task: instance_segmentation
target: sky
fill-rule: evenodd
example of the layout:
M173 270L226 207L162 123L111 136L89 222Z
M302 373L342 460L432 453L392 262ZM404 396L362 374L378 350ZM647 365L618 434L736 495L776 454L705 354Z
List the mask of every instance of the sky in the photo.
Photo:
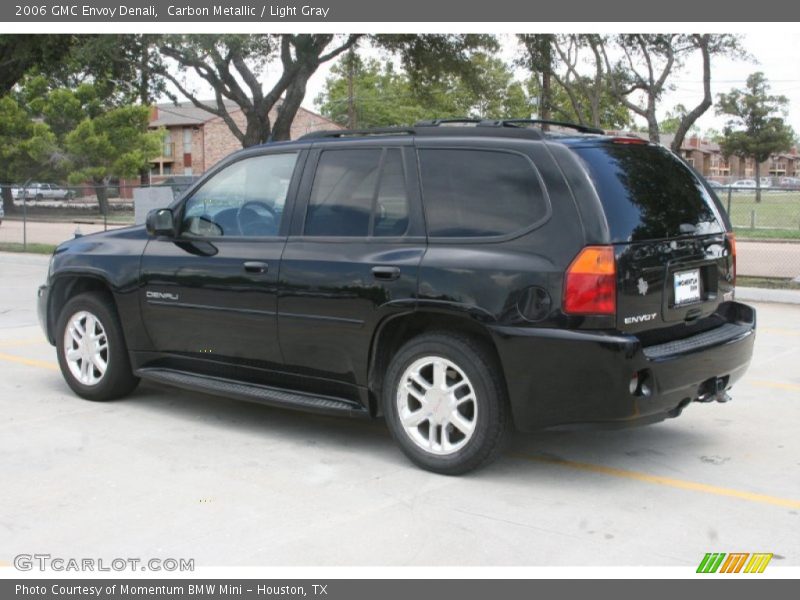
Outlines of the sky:
M800 42L800 33L773 32L769 33L762 32L742 34L742 46L752 57L754 61L714 58L712 62L712 92L715 99L718 93L727 92L736 87L743 87L748 75L759 70L764 72L771 85L771 93L786 96L789 100L787 122L800 134L800 60L795 59ZM676 88L666 93L659 107L659 117L663 118L668 111L679 103L691 108L702 99L702 66L699 55L688 62L681 71L670 76ZM335 60L322 65L310 80L303 106L314 111L314 99L323 91L326 78ZM721 130L725 123L726 117L716 115L713 106L695 123L702 132L710 128ZM514 59L518 51L513 35L507 34L498 34L501 40L501 57L509 63ZM268 72L264 78L266 87L277 79L277 74ZM196 78L190 78L189 83L199 90L203 90L203 82ZM523 79L527 74L521 70L516 73L518 78ZM379 57L377 51L367 50L367 54ZM206 96L211 97L210 88L207 88Z

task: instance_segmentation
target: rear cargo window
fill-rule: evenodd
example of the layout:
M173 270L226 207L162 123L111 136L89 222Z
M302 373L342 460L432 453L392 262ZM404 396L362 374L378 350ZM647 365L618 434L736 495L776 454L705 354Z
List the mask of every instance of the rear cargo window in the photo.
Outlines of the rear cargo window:
M478 237L503 235L521 231L540 221L548 215L548 202L537 173L529 160L521 155L509 152L462 149L420 149L419 154L425 213L429 236L438 237Z
M667 150L658 146L639 144L611 144L599 146L573 148L586 165L604 208L613 242L622 242L669 238L684 235L699 235L717 233L724 231L710 195L692 171Z

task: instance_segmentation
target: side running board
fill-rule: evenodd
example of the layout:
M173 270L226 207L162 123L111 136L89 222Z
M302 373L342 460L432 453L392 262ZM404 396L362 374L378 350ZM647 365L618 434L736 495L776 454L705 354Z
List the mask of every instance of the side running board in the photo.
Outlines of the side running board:
M279 407L333 415L368 416L368 411L358 402L340 398L309 394L221 378L162 368L144 368L137 370L135 374L143 379L184 389Z

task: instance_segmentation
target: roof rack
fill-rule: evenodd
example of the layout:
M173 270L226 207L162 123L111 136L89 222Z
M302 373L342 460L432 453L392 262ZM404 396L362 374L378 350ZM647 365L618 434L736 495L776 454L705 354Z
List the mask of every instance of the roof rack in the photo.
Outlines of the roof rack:
M475 118L462 117L460 118L446 118L427 120L422 120L415 123L414 127L437 127L442 125L461 124L480 124L483 120Z
M384 128L329 130L324 130L311 132L302 136L297 139L309 139L338 138L356 136L381 135L414 135L415 131L411 128L395 127L388 127Z
M563 121L540 119L507 119L505 120L491 120L481 122L480 126L513 127L517 127L521 125L531 124L536 125L551 125L564 128L573 129L582 133L605 135L605 131L598 128Z

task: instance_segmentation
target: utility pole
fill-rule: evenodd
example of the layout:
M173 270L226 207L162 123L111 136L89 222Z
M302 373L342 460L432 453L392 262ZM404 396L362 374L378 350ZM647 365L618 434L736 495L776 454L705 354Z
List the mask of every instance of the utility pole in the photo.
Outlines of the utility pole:
M348 85L348 96L347 100L348 104L348 129L356 129L356 117L354 91L355 67L355 60L356 58L354 49L351 47L348 51L347 61L348 65L347 83Z

